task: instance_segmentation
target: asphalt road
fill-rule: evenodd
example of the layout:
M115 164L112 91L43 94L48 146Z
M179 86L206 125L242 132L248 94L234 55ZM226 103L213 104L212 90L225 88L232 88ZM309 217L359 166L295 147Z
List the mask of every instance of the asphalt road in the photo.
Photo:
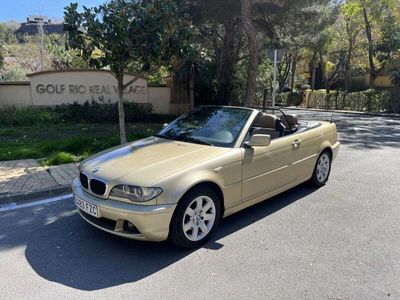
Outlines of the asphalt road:
M194 251L182 251L167 243L136 242L111 236L96 229L80 220L75 211L71 199L27 208L0 212L0 299L59 299L84 297L88 299L186 299L190 298L215 299L400 299L400 119L336 114L334 119L337 123L343 144L327 185L317 190L303 185L225 219L214 238L202 248ZM312 119L330 119L330 114L298 112Z

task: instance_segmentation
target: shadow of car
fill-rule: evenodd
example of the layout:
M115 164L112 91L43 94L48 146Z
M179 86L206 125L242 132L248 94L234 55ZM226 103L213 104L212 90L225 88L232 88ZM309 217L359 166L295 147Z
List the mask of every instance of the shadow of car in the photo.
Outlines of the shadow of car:
M25 254L28 262L38 275L46 279L55 282L77 289L91 291L119 285L126 283L138 281L151 275L173 264L197 250L182 250L167 242L153 243L130 240L113 236L86 225L72 209L72 202L68 206L69 213L53 222L37 228L27 236L27 246ZM242 211L223 220L214 237L202 247L217 250L224 246L220 240L276 212L314 192L316 189L303 184L291 190Z

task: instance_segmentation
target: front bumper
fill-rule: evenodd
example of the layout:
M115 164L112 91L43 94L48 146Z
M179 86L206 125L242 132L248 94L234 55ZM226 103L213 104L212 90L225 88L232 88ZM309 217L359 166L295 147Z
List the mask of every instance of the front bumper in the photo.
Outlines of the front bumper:
M78 207L78 212L84 220L96 227L110 233L127 238L139 240L162 241L167 239L169 232L169 226L176 204L154 205L141 205L125 203L108 199L104 200L89 194L82 189L78 178L75 178L72 183L72 190L75 196L87 202L99 207L100 218L96 218L89 215L82 211ZM129 231L124 228L124 221L129 221L137 228L136 232Z
M335 160L339 151L340 146L340 142L338 140L332 147L332 151L333 155L332 160Z

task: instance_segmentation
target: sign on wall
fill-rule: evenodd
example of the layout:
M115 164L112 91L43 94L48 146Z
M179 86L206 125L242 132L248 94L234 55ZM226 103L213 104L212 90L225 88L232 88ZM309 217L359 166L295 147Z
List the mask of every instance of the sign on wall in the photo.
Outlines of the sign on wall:
M109 71L85 70L64 70L60 71L47 71L35 73L28 75L30 79L33 105L60 105L60 104L77 102L81 104L87 101L103 102L116 102L118 93L117 82L114 76ZM124 100L131 102L142 103L149 103L148 87L146 79L140 78L124 90ZM126 74L124 79L125 83L134 78L134 75Z

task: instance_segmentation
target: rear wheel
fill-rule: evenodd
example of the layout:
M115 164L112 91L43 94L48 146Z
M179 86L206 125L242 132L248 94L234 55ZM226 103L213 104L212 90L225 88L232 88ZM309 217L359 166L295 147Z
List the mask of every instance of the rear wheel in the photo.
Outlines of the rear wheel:
M310 179L310 183L315 186L318 187L325 185L329 178L331 167L331 159L332 159L331 155L329 151L325 150L320 155L315 166L312 178Z
M221 213L220 203L218 198L214 191L208 188L196 188L188 193L179 203L171 222L169 239L180 248L195 248L200 246L208 240L215 230L220 220L220 211Z

